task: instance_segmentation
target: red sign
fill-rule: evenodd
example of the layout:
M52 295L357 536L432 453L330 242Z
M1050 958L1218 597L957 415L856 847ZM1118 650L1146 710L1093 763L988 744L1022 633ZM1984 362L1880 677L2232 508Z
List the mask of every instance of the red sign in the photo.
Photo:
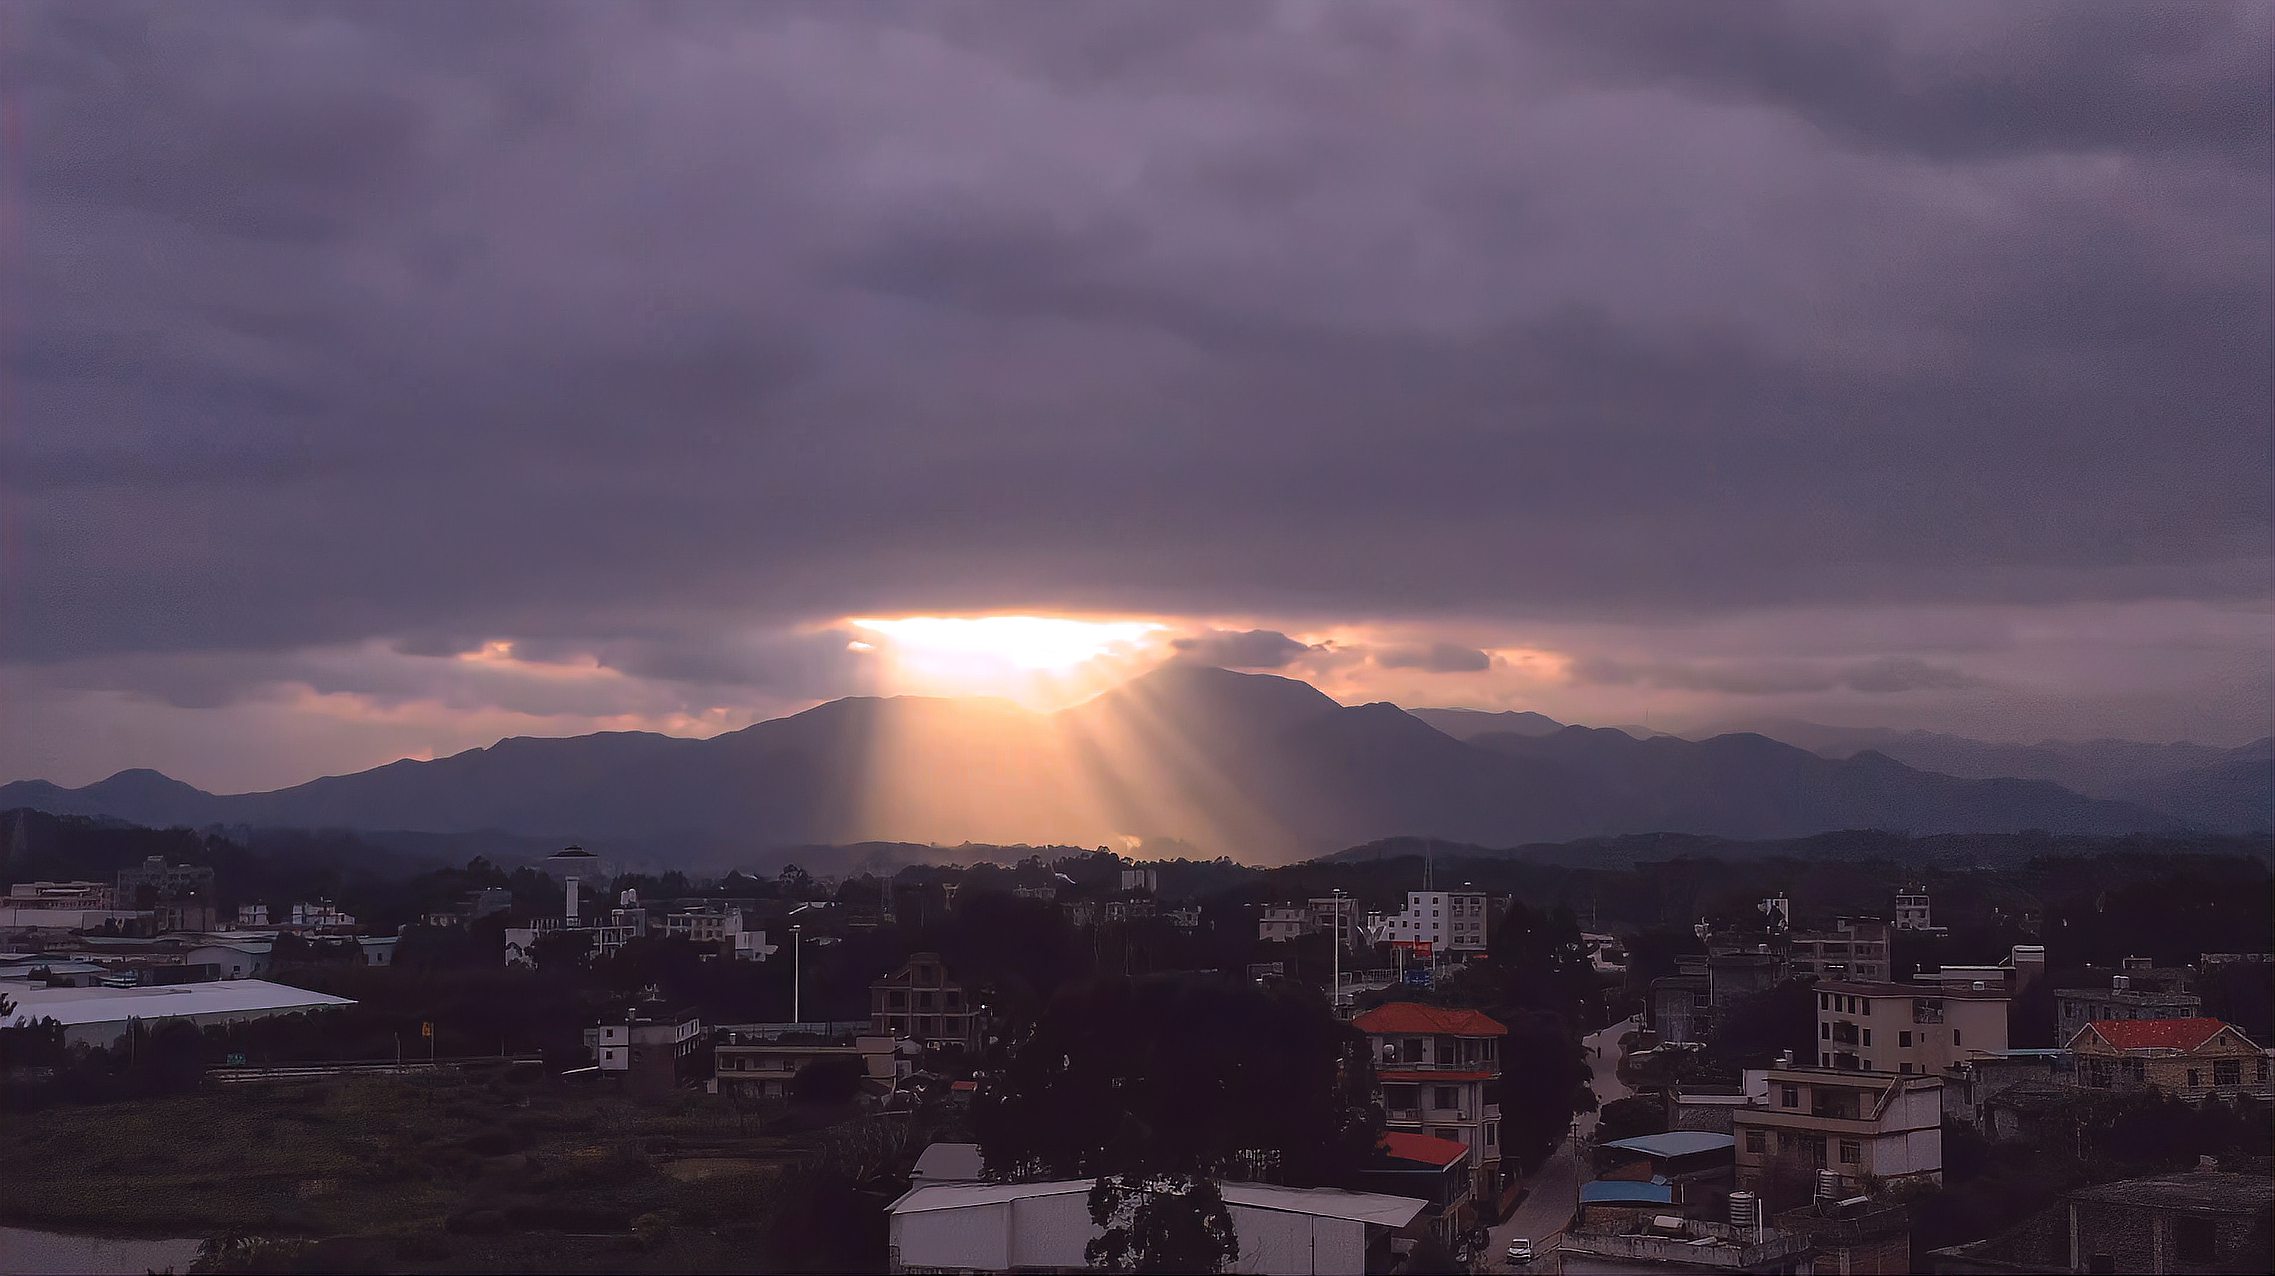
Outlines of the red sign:
M1433 944L1429 941L1394 941L1392 947L1407 951L1410 955L1418 957L1430 957L1433 952Z

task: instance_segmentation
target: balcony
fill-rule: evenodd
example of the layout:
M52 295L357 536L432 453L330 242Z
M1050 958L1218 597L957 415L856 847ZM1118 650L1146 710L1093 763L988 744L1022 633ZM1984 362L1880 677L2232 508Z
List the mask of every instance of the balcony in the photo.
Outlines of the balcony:
M1423 1119L1421 1110L1413 1107L1385 1107L1385 1121L1392 1123L1410 1123L1419 1124Z

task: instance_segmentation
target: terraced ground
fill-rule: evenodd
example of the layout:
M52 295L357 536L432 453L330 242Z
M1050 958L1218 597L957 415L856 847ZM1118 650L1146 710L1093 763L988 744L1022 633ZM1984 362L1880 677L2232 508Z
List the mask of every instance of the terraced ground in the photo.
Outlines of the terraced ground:
M232 1246L206 1265L215 1270L736 1270L758 1266L766 1216L788 1168L828 1155L855 1131L863 1148L895 1144L867 1127L888 1119L843 1112L836 1126L807 1113L753 1116L697 1092L651 1102L552 1078L533 1066L471 1076L329 1078L259 1086L208 1086L194 1094L128 1103L47 1109L0 1118L0 1222L78 1232L213 1237Z

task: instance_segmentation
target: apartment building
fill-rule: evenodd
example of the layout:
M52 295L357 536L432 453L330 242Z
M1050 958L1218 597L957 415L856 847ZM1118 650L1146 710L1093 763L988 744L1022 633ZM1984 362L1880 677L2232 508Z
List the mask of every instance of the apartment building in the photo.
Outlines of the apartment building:
M1870 918L1839 917L1831 931L1795 931L1786 936L1786 973L1792 977L1882 982L1891 978L1892 927L1886 921Z
M1500 1074L1499 1039L1507 1035L1506 1027L1480 1012L1399 1002L1380 1006L1354 1018L1353 1025L1368 1035L1375 1054L1386 1127L1389 1131L1424 1134L1465 1144L1476 1169L1478 1195L1490 1197L1502 1187L1499 1090Z
M1479 956L1486 951L1491 929L1491 898L1486 891L1464 889L1409 891L1403 912L1383 918L1374 940L1398 944L1428 944L1432 953L1450 953L1457 957Z
M1897 892L1894 903L1894 929L1910 931L1934 931L1939 929L1932 924L1932 904L1930 892L1923 886L1909 883Z
M696 1012L649 1005L626 1011L620 1019L607 1020L586 1031L586 1041L603 1076L622 1077L628 1088L644 1094L661 1094L701 1080L709 1062L702 1025Z
M2107 1021L2088 1024L2068 1042L2079 1083L2095 1089L2149 1089L2189 1101L2213 1097L2231 1100L2243 1095L2275 1097L2275 1082L2271 1082L2269 1052L2255 1045L2235 1027L2215 1018Z
M2137 985L2132 975L2112 975L2106 988L2059 988L2055 993L2057 1040L2067 1043L2088 1025L2094 1022L2193 1019L2200 1015L2202 1003L2199 995L2181 988Z
M922 952L914 954L903 967L871 983L872 1032L906 1037L924 1044L959 1045L973 1051L983 1045L984 1011L964 985L952 977L938 954Z
M1817 985L1819 1065L1827 1068L1894 1073L1900 1075L1942 1075L1961 1060L1978 1055L2004 1053L2008 1048L2008 993L2004 987L1988 987L1979 982L1967 988L1914 984L1828 982Z
M1738 1187L1757 1191L1777 1173L1831 1171L1840 1178L1844 1191L1861 1191L1867 1181L1940 1183L1942 1175L1942 1080L1939 1076L1843 1071L1820 1068L1774 1068L1746 1073L1749 1103L1731 1113Z

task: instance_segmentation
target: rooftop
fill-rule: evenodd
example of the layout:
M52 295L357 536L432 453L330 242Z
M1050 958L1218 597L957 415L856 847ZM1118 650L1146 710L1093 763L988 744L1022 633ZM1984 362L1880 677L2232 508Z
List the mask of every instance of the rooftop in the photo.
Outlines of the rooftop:
M2011 992L2004 983L1979 989L1929 983L1881 983L1846 981L1828 981L1815 985L1816 991L1844 995L1883 998L1937 998L1967 1000L2011 1000Z
M1507 1035L1507 1028L1479 1011L1438 1007L1412 1002L1392 1002L1372 1009L1354 1019L1353 1024L1365 1033L1495 1037Z
M1598 1180L1581 1184L1580 1204L1672 1204L1674 1200L1674 1186L1666 1183L1613 1180Z
M1388 1156L1395 1159L1419 1162L1441 1168L1459 1163L1467 1157L1467 1145L1454 1140L1407 1132L1387 1131L1381 1137L1380 1148Z
M1632 1152L1655 1157L1676 1157L1733 1151L1735 1142L1733 1134L1696 1131L1671 1131L1608 1142L1600 1145L1605 1148Z
M1218 1188L1227 1205L1320 1217L1342 1218L1392 1228L1404 1226L1421 1212L1426 1203L1414 1198L1328 1189L1301 1189L1242 1183L1221 1183ZM1023 1200L1090 1192L1094 1178L1010 1184L933 1184L913 1188L888 1206L888 1213L904 1214L986 1206Z
M356 1004L351 1000L261 980L233 980L207 983L123 988L30 988L10 994L16 1005L14 1023L27 1023L50 1017L66 1026L123 1022L134 1017L149 1020L186 1016L267 1011L310 1010Z
M2226 1214L2265 1211L2275 1204L2275 1182L2263 1175L2201 1170L2108 1183L2079 1189L2071 1193L2072 1200L2203 1213Z
M1486 1070L1465 1070L1423 1068L1419 1069L1387 1069L1378 1071L1377 1077L1379 1081L1400 1082L1457 1082L1488 1081L1496 1079L1499 1074Z
M911 1175L912 1181L927 1183L978 1182L982 1177L982 1157L977 1144L962 1142L936 1142L927 1146L916 1162Z
M2214 1018L2186 1018L2181 1019L2127 1020L2093 1021L2080 1031L2079 1036L2096 1035L2119 1050L2153 1049L2194 1050L2201 1047L2228 1026L2222 1020Z

